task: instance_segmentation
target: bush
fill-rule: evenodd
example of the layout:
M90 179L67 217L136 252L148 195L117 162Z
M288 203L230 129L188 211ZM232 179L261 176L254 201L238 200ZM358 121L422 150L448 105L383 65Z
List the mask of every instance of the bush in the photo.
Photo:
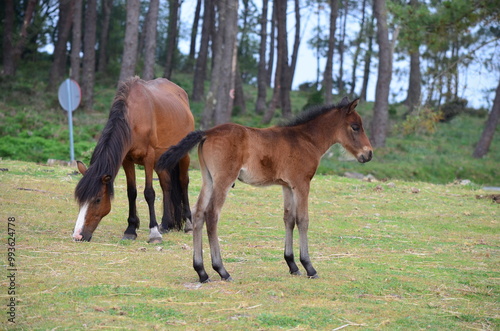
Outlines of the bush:
M442 120L443 116L442 112L436 112L428 107L424 107L417 112L413 114L408 116L405 121L398 126L398 130L404 135L415 134L430 134L434 133L437 129L437 124Z
M466 107L468 102L466 99L458 98L456 98L446 103L441 106L442 118L439 120L442 122L448 122L455 117L460 114L466 113L467 109Z

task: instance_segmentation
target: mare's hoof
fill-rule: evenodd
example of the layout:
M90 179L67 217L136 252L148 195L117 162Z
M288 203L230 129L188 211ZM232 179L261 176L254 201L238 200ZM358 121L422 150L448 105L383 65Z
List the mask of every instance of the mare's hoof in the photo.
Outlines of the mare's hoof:
M135 240L137 237L137 235L135 234L124 234L122 238L122 240Z
M149 244L155 244L162 243L162 241L163 241L161 237L157 237L155 238L150 238L148 241Z
M290 272L291 275L297 276L301 276L302 275L300 271L298 270L294 272Z
M230 282L233 281L232 277L230 276L226 278L222 278L223 282L224 281Z
M161 225L159 225L159 231L162 235L163 234L170 232L171 231L167 228L165 228Z
M210 278L206 278L208 279L202 280L200 278L200 283L203 283L201 284L206 283L210 283L211 282Z
M318 279L319 277L319 276L317 273L311 276L308 276L309 279Z

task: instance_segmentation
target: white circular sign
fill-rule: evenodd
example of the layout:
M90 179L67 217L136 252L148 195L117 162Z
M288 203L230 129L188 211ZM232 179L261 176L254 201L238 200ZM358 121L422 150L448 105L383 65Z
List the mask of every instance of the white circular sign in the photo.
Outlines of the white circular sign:
M60 104L64 110L73 112L79 105L81 100L81 91L80 87L77 82L73 80L68 78L60 84L58 92L58 96Z

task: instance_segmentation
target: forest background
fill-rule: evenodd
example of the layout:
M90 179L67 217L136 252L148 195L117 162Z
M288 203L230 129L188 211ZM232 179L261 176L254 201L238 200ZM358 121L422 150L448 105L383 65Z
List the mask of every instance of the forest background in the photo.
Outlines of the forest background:
M444 182L467 177L479 183L494 183L500 176L498 170L498 135L494 137L500 115L500 79L490 79L500 76L500 9L496 1L434 1L336 0L326 1L286 0L240 1L192 0L188 1L90 0L63 1L45 0L5 0L0 10L3 42L0 102L2 121L0 128L0 157L43 162L48 158L65 158L60 154L67 144L67 123L57 104L57 87L68 75L82 87L82 105L75 113L76 158L88 158L102 128L118 82L134 74L146 79L165 76L182 86L189 94L198 127L204 128L230 121L256 126L267 126L313 105L338 102L343 96L360 97L364 102L360 108L378 159L378 165L362 168L381 178L393 177ZM317 67L315 80L292 84L301 71L311 71L312 65L298 66L299 50L305 44ZM331 150L319 172L334 173L360 169L355 165L339 165L336 159L344 157L341 151ZM464 83L480 81L488 87L475 93L484 95L481 109L469 108L465 92L478 87ZM490 75L469 79L469 67L479 68ZM391 80L408 76L406 87L391 88ZM403 102L390 104L391 95L405 95ZM366 102L369 88L374 88L374 102ZM407 63L408 67L394 66L396 62ZM192 21L182 20L187 11Z

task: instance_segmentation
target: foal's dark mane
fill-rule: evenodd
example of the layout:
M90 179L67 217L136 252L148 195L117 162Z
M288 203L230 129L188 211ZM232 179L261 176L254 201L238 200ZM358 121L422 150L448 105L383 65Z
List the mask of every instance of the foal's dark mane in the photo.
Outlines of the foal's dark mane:
M349 102L347 98L344 98L341 102L336 105L313 106L310 108L299 114L294 118L286 122L278 124L279 127L291 127L300 125L311 121L319 116L334 110L347 106Z
M131 86L140 79L134 78L123 83L118 90L111 108L108 120L104 128L92 155L90 164L85 174L78 184L75 190L75 197L80 204L89 200L97 196L102 186L102 178L107 175L111 176L112 180L108 182L108 191L113 197L113 181L122 163L123 151L130 143L131 131L126 117L127 111L127 104L126 100Z

